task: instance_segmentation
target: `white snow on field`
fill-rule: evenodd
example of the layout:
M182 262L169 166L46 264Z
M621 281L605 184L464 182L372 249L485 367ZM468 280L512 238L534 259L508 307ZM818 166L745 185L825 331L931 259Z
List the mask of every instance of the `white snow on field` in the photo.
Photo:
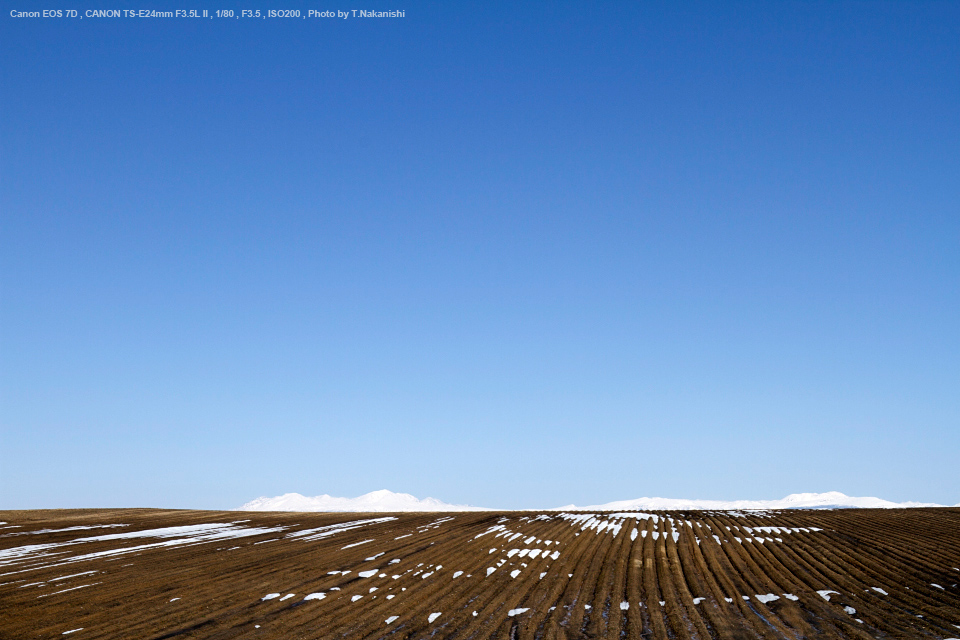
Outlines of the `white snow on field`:
M275 497L260 497L245 504L237 510L244 511L290 511L313 512L423 512L446 511L482 511L486 509L465 505L453 505L429 497L421 500L410 494L392 492L388 490L378 490L354 498L336 497L325 495L309 497L296 493L289 493Z
M389 617L385 620L385 624L391 624L398 619L399 619L399 616L394 615Z
M494 537L499 537L503 533L507 531L504 525L501 524L492 526L485 531L473 537L476 539L493 532L496 531L502 531Z
M883 595L890 595L884 589L877 587L872 587L873 590Z
M374 541L373 539L370 539L350 544L346 545L340 549L343 550L354 547L358 546Z
M529 608L516 608L508 611L508 617L513 617L515 616L526 612L529 611Z
M258 528L237 527L228 523L211 523L206 524L170 527L78 538L66 542L28 545L0 550L0 566L62 553L53 553L52 550L75 544L142 538L183 538L167 543L161 543L156 546L166 546L252 536L281 531L286 527ZM112 552L100 552L108 556Z
M433 612L435 613L431 613L428 617L428 623L433 623L436 619L442 615L442 612Z
M355 602L364 597L361 595L355 595L351 597L351 602Z
M625 611L629 609L629 605L630 606L628 601L622 601L620 604L620 609Z
M280 593L270 593L261 598L261 601L264 601L280 597Z
M358 572L358 576L362 578L369 578L377 574L379 570L380 569L373 569L373 570Z
M830 601L830 595L835 594L839 595L839 592L831 590L818 590L817 593L827 601Z
M61 635L66 635L70 634L83 630L83 628L79 628L75 629L63 632Z
M63 576L58 577L48 580L48 582L54 582L71 578L85 575L94 574L98 571L87 571L85 572L79 573Z
M772 601L778 600L780 596L770 593L766 594L756 594L755 596L760 602L765 604Z
M111 528L126 527L130 525L126 524L108 524L106 525L98 525L74 526L57 529L45 529L33 531L27 531L4 534L4 537L20 535L33 535L55 533L82 530L87 530L101 528Z
M69 563L137 552L147 549L197 544L220 540L255 536L284 530L287 527L247 527L237 526L231 523L211 523L205 524L171 527L85 537L57 543L36 544L0 550L0 566L38 560L51 556L62 556L69 551L60 549L74 545L92 542L105 542L141 538L154 538L169 539L163 542L131 546L65 558L58 558L56 563L48 566L60 566Z
M282 597L279 601L284 601L291 598L295 596L295 594L291 593Z
M658 522L659 516L652 514L634 511L628 511L630 512L612 513L608 517L614 518L623 518L621 519L632 518L642 520L652 519L656 523Z
M835 491L822 493L804 493L792 494L778 500L735 500L731 501L695 499L641 498L580 507L571 505L556 508L555 511L624 511L632 509L643 510L740 510L835 508L893 508L938 507L945 506L933 503L908 502L898 503L874 497L852 497ZM616 515L627 517L641 517L648 514L634 514L627 512Z
M170 538L181 536L194 536L203 540L214 539L228 539L281 531L287 527L255 528L236 527L233 523L211 523L203 524L168 527L163 528L102 535L76 539L67 544L86 542L98 542L149 537Z
M784 593L786 594L783 594L786 599L793 601L798 601L799 597L793 594L788 593Z
M325 593L319 592L311 593L304 597L304 601L313 600L320 600L326 598Z

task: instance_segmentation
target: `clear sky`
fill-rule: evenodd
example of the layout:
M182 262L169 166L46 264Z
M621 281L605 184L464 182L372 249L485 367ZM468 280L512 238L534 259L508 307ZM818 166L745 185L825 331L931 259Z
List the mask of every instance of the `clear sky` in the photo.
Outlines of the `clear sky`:
M773 499L793 492L823 491L955 504L960 497L960 3L632 3L376 2L367 9L405 9L404 19L194 20L10 18L9 9L43 9L50 3L4 4L0 30L0 508L127 506L230 508L259 496L292 492L352 496L382 488L459 503L508 508L589 504L644 496ZM166 5L160 0L149 8L276 8L282 5ZM287 4L282 8L355 9L352 5Z

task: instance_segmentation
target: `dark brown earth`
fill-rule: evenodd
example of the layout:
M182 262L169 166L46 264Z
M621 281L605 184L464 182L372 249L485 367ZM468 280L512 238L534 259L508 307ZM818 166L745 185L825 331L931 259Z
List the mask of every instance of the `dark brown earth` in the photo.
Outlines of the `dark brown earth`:
M656 512L657 518L535 512L500 512L392 514L329 514L124 510L0 511L0 639L46 638L209 639L248 638L286 640L328 638L658 638L960 638L960 509L946 509L729 512ZM203 531L154 531L197 524L209 526ZM127 525L55 531L73 526ZM829 601L817 592L831 590ZM303 599L321 592L323 599Z

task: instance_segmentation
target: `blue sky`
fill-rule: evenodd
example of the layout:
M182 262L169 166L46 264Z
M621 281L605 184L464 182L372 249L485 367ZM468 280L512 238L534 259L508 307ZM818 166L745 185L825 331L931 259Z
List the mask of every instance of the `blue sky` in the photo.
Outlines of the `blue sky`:
M0 19L0 508L127 506L225 508L283 492L353 496L383 488L460 503L509 508L586 504L638 497L777 498L792 492L833 490L893 499L960 503L960 160L960 7L954 3L423 3L373 6L407 11L396 20L56 20Z

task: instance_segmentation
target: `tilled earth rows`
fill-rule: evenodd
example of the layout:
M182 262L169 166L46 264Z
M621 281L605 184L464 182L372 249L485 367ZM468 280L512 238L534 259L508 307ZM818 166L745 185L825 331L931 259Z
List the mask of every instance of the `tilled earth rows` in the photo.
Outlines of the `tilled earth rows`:
M218 639L413 638L644 638L661 640L687 638L960 638L960 509L818 511L601 513L503 512L390 514L316 514L125 510L39 511L0 512L0 635L1 639L54 638Z

